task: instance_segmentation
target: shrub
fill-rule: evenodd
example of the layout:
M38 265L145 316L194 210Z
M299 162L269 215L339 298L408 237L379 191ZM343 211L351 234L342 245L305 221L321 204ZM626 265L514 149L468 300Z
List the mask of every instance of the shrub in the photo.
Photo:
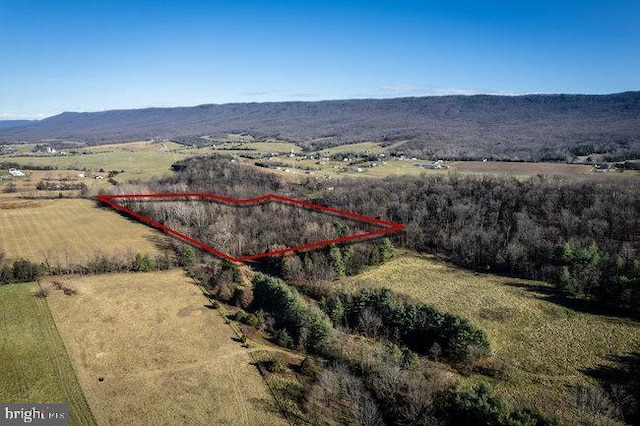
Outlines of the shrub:
M233 292L231 299L231 303L236 306L244 308L248 308L253 300L253 294L251 288L244 288L236 287Z
M257 316L253 314L249 314L248 318L247 319L247 324L253 327L258 328L262 326L262 322Z
M318 363L314 359L310 357L305 357L300 365L300 371L303 375L314 378L323 370Z
M34 281L38 279L42 273L42 269L40 265L28 261L23 259L13 261L12 270L12 281L17 282L25 282Z
M10 182L4 187L3 191L6 193L14 193L17 191L17 187L15 183L14 182Z
M42 288L42 287L40 288L34 292L34 296L41 298L45 298L48 296L49 292L50 291L46 288Z
M241 323L246 323L248 318L248 316L244 311L240 310L238 310L231 318Z
M274 373L281 373L286 371L287 369L287 365L284 361L280 359L275 359L277 360L269 360L264 362L265 367L269 372Z
M191 247L187 246L183 246L178 253L178 262L179 266L183 267L187 267L191 266L195 263L196 259L196 253Z
M7 265L4 265L0 270L0 284L7 284L13 282L13 270L11 266Z
M282 347L289 349L294 349L295 347L295 343L293 339L285 329L281 329L276 332L275 338L276 344L277 344Z
M152 262L148 255L142 255L137 253L133 261L132 270L136 272L146 272L152 269Z

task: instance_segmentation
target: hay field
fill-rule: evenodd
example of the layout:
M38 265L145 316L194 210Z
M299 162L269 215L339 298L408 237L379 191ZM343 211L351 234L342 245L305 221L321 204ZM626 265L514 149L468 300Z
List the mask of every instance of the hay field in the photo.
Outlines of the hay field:
M52 166L60 169L89 170L96 172L102 169L107 171L112 170L124 170L124 172L116 176L115 180L122 182L130 180L140 180L163 176L170 173L171 164L188 156L181 152L160 152L156 150L145 150L131 151L123 149L114 149L113 151L61 156L32 156L28 157L16 156L4 156L0 157L4 161L15 162L26 168L30 165L41 166Z
M185 146L172 142L166 142L140 141L135 142L132 142L108 144L92 146L83 148L82 150L96 153L101 152L107 152L115 150L121 150L131 152L153 151L157 151L164 147L168 150L173 150L183 148Z
M465 173L489 174L513 176L535 176L539 174L546 175L561 175L570 176L593 175L593 166L587 165L556 163L532 163L510 162L502 162L490 161L486 162L476 161L457 161L449 164L450 169Z
M14 259L22 257L37 262L48 260L54 265L82 264L97 253L113 254L131 251L135 253L154 253L158 251L156 244L164 236L144 225L124 218L109 209L97 207L94 201L82 199L55 199L51 200L23 200L11 201L3 200L0 204L0 249L4 250L9 258Z
M92 425L96 423L81 390L62 341L53 321L46 299L34 297L33 292L40 287L33 282L0 286L0 402L46 403L68 403L72 425Z
M272 152L277 153L289 153L293 150L294 153L300 153L302 150L300 146L287 142L268 142L254 142L238 144L232 144L228 143L216 146L215 150L224 150L230 147L240 150L250 150L262 153L268 153Z
M99 424L124 425L168 425L177 424L202 425L225 424L254 425L284 425L274 401L257 369L251 364L248 350L232 339L234 332L218 312L204 307L209 302L180 269L161 273L119 274L72 278L60 280L66 286L78 291L78 295L66 296L59 291L53 291L48 300L52 313L88 401Z
M406 253L379 267L370 269L362 274L342 281L346 286L384 286L467 318L486 331L494 352L494 358L504 361L507 367L508 376L506 380L491 380L498 392L511 403L533 405L552 413L570 424L588 420L593 413L586 413L576 407L576 398L571 389L572 385L594 383L585 373L588 369L612 365L607 356L625 355L640 350L640 323L629 320L575 311L553 302L545 283L507 278L489 274L476 274L427 257ZM490 380L477 376L469 380Z

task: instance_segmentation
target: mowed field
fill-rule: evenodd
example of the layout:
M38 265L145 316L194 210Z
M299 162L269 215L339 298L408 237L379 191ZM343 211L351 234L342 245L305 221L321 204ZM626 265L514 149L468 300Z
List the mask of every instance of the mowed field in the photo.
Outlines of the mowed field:
M345 279L341 282L349 287L372 286L386 287L469 319L474 324L486 331L494 352L493 358L502 361L506 366L506 379L495 380L479 376L461 380L469 381L486 380L494 384L496 391L514 405L525 404L553 413L568 424L586 423L591 424L606 424L607 420L578 408L575 385L589 386L595 384L585 372L605 366L613 366L609 356L623 356L640 350L640 323L630 320L574 311L555 303L545 289L546 283L501 277L489 274L478 274L457 268L431 258L406 252L380 267L373 268L355 277Z
M112 254L132 252L154 254L158 249L155 243L164 238L161 234L142 224L126 219L109 209L97 207L94 201L84 199L12 200L3 199L0 204L0 247L10 259L24 258L37 262L49 261L53 265L83 264L99 253Z
M31 157L11 156L0 157L4 161L16 162L27 169L31 166L51 166L59 169L88 170L97 172L101 169L106 171L115 170L124 172L116 176L115 180L122 182L130 180L141 180L159 177L169 174L171 163L189 156L181 153L160 152L156 150L146 150L130 151L125 147L103 152L100 151L77 155L59 156L35 156Z
M0 401L16 403L67 403L70 409L70 424L75 425L91 425L95 423L88 405L84 398L64 346L53 321L45 298L37 298L32 294L40 287L34 283L0 285Z
M99 424L122 425L212 425L216 424L261 425L285 424L258 370L252 365L248 350L232 339L235 335L219 313L206 307L207 301L200 289L187 278L181 269L159 273L118 274L62 279L63 285L77 291L78 295L66 296L60 291L52 291L47 300L90 406Z

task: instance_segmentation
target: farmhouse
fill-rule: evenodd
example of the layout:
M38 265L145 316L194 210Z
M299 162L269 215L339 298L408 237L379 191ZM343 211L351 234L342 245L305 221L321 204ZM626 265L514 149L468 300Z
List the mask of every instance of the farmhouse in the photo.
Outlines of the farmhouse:
M9 172L12 176L17 177L25 176L25 173L18 169L14 168L10 168Z

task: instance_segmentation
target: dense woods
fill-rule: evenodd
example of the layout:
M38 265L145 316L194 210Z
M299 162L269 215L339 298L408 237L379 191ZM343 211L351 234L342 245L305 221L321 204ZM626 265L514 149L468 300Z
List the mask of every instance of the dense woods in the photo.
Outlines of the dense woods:
M241 205L205 198L192 197L184 199L177 198L167 199L125 199L118 201L124 206L166 226L204 242L216 249L235 257L264 253L288 247L294 247L380 229L372 224L343 217L277 200L270 200Z

